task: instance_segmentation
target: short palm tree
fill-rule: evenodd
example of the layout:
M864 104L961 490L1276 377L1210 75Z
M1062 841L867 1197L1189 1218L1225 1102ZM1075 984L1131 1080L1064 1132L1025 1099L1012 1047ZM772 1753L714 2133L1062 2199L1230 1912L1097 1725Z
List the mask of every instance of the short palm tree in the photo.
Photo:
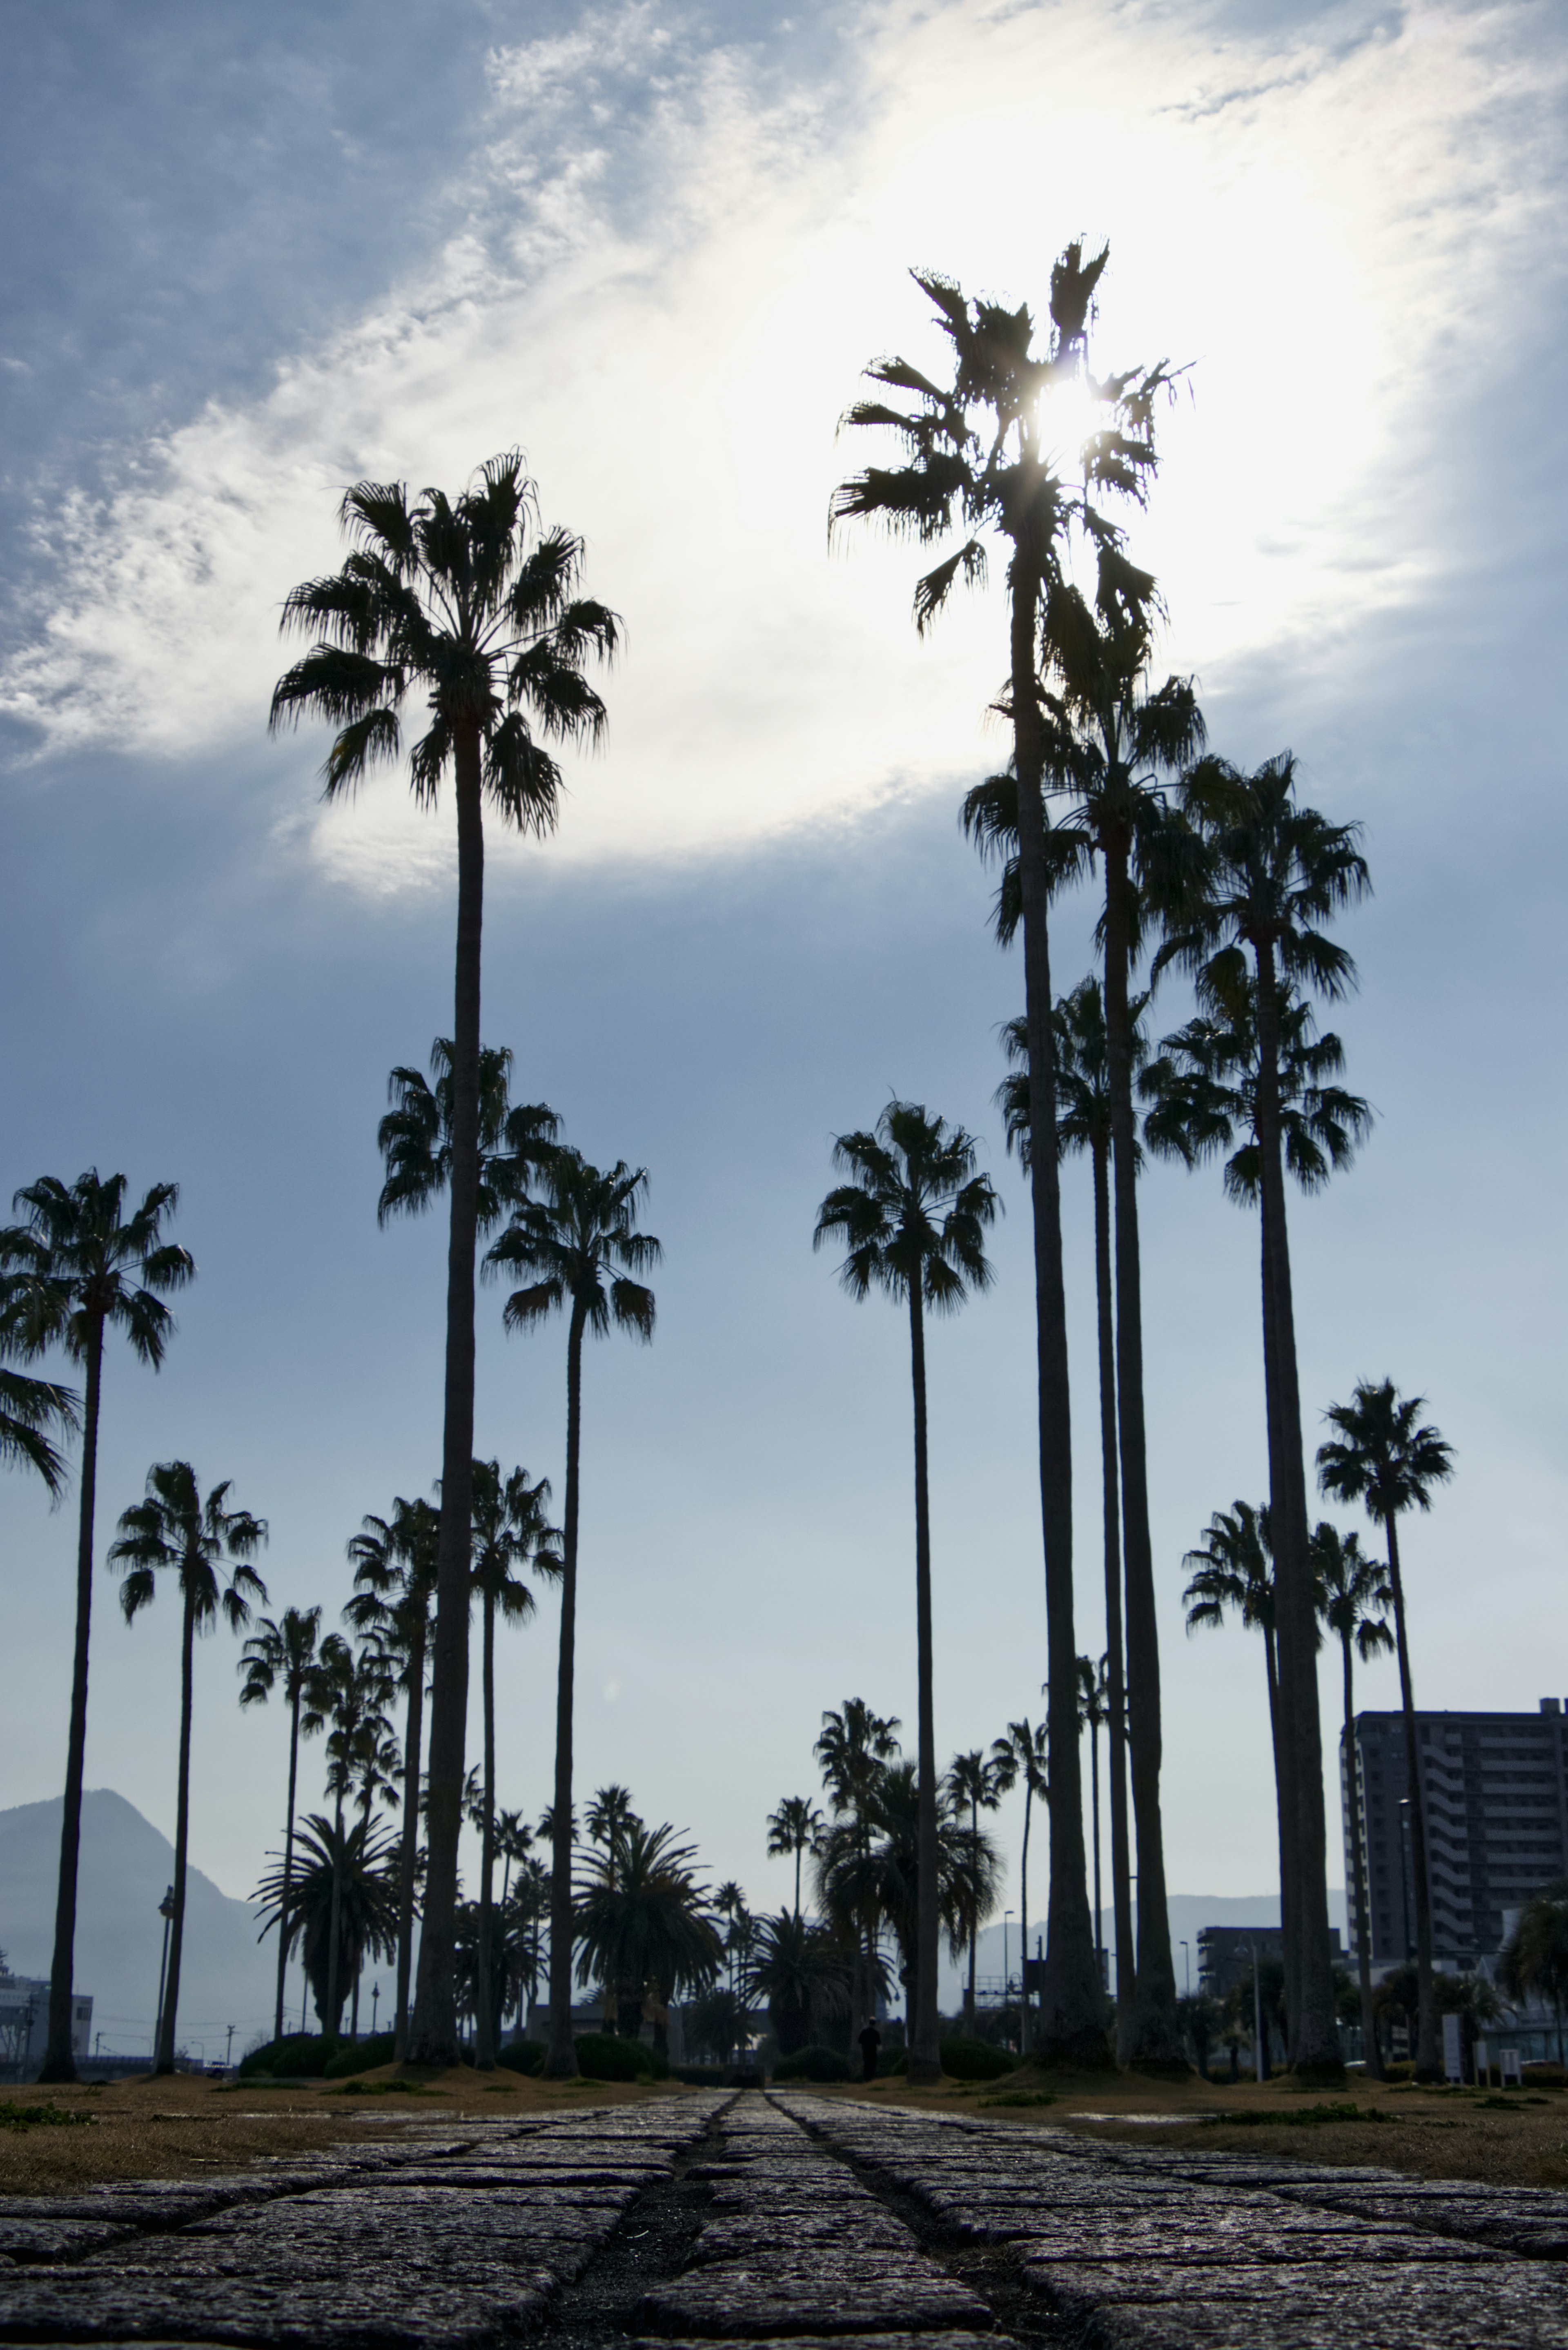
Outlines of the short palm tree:
M474 1279L480 1204L481 982L484 811L535 837L554 831L563 783L550 743L600 740L606 707L584 674L589 659L613 656L620 632L613 613L579 595L583 544L566 530L537 530L535 489L515 451L491 460L455 499L432 487L411 502L406 484L359 482L344 495L339 518L354 546L340 572L302 582L285 600L282 629L317 639L274 689L271 728L319 718L336 729L323 773L327 801L349 797L374 765L402 756L402 709L410 693L423 701L428 723L408 754L416 802L432 807L450 769L457 813L458 897L452 1091L449 1249L441 1482L442 1513L430 1746L429 1856L411 2057L446 2064L458 2057L454 1930L468 1682L470 1482L473 1443Z
M801 1870L804 1853L813 1848L824 1824L822 1813L805 1797L785 1797L767 1820L767 1856L793 1857L794 1866L794 1914L798 1920L801 1913Z
M1397 1527L1398 1518L1411 1508L1430 1511L1433 1489L1453 1476L1453 1451L1436 1428L1420 1422L1426 1399L1400 1397L1392 1380L1357 1382L1350 1403L1331 1406L1324 1416L1336 1433L1317 1449L1318 1482L1328 1495L1342 1502L1361 1502L1386 1536L1405 1727L1419 1992L1416 2077L1435 2080L1439 2073L1436 2008L1432 1985L1432 1933L1426 1828L1426 1797L1419 1771L1407 1615Z
M1109 1696L1108 1653L1096 1661L1085 1655L1078 1659L1080 1724L1088 1731L1090 1742L1091 1805L1096 1952L1103 1965L1103 1913L1098 1742L1100 1731L1107 1727L1111 1718Z
M956 1754L945 1775L944 1794L956 1816L969 1815L971 1838L978 1843L980 1811L998 1811L1007 1783L994 1758L980 1748ZM963 2001L963 2021L966 2033L972 2035L975 2030L978 1932L981 1921L978 1917L972 1921L968 1941L968 1974Z
M1522 1908L1516 1928L1501 1955L1498 1977L1508 1998L1519 2002L1534 1996L1551 2002L1556 2013L1560 2062L1563 2057L1563 2012L1568 2004L1568 1879L1560 1879L1547 1886Z
M903 407L875 397L849 409L846 423L892 432L902 446L902 464L869 468L837 489L832 520L867 519L927 547L964 536L916 586L913 611L923 635L959 580L977 586L987 577L988 544L1005 555L1010 673L1002 707L1012 726L1028 1040L1037 1336L1038 1427L1046 1582L1051 1719L1052 1886L1045 2028L1051 2053L1071 2061L1108 2062L1085 1873L1074 1671L1072 1469L1066 1314L1063 1268L1047 908L1054 883L1044 794L1048 752L1038 671L1050 590L1075 538L1094 554L1100 608L1138 613L1154 597L1154 580L1128 563L1105 503L1118 496L1141 500L1155 466L1153 411L1169 374L1162 365L1096 380L1087 372L1087 328L1109 248L1090 258L1074 243L1052 270L1048 348L1036 351L1032 312L967 298L954 284L931 273L914 273L952 348L952 381L939 384L902 358L879 361L867 371L873 385L907 396ZM1098 422L1077 449L1064 446L1052 393L1097 404Z
M618 1162L607 1171L591 1166L576 1149L554 1148L543 1166L535 1196L519 1205L486 1258L487 1268L524 1278L508 1298L504 1315L508 1329L530 1328L561 1309L567 1313L566 1385L566 1470L562 1541L562 1603L558 1671L550 1971L550 2042L545 2064L550 2077L572 2077L577 2069L570 2022L572 1930L571 1846L576 1612L578 1550L582 1350L587 1334L602 1336L617 1326L647 1344L652 1340L656 1311L654 1292L635 1276L652 1269L662 1254L660 1242L636 1228L648 1184L647 1171Z
M556 1580L562 1573L557 1534L545 1517L551 1487L543 1477L531 1485L521 1466L503 1479L498 1461L475 1461L472 1471L472 1579L483 1618L482 1675L483 1732L481 1878L478 1925L478 1981L483 1987L493 1982L493 1869L496 1854L495 1782L495 1631L497 1619L520 1625L535 1613L535 1595L521 1568ZM475 2062L479 2069L494 2069L498 2020L491 2001L482 1997L477 2009Z
M1370 2078L1382 2076L1376 2033L1371 1968L1371 1927L1366 1864L1362 1827L1361 1788L1355 1731L1353 1651L1365 1662L1395 1646L1386 1616L1394 1596L1384 1565L1363 1555L1356 1534L1343 1534L1329 1521L1320 1521L1313 1535L1313 1561L1322 1617L1326 1628L1339 1638L1342 1650L1344 1716L1342 1754L1346 1794L1352 1921L1356 1945L1365 2059Z
M976 1170L976 1145L965 1130L929 1116L924 1107L894 1099L884 1109L875 1130L846 1133L835 1142L834 1161L850 1179L830 1191L818 1211L813 1246L841 1240L846 1250L839 1278L851 1297L861 1301L876 1288L907 1306L909 1319L914 1417L917 1644L921 1878L917 1971L909 2057L911 2085L940 2080L937 1998L939 1911L937 1872L938 1777L935 1752L925 1336L926 1315L954 1313L972 1289L985 1290L993 1279L982 1242L1001 1206L989 1178Z
M84 1423L78 1503L76 1628L47 2048L39 2080L62 2083L77 2077L70 2041L82 1787L85 1764L96 1482L105 1336L118 1329L141 1361L159 1369L175 1324L163 1297L188 1284L196 1271L190 1252L164 1238L164 1225L178 1205L177 1185L155 1185L129 1216L125 1214L127 1182L123 1174L102 1179L94 1168L68 1186L48 1176L16 1192L13 1204L26 1220L0 1232L0 1267L6 1272L6 1336L18 1352L34 1357L56 1343L85 1373Z
M1001 1791L1009 1792L1022 1783L1025 1801L1020 1870L1020 1901L1026 1970L1029 1923L1028 1866L1033 1803L1036 1796L1048 1796L1048 1734L1045 1723L1031 1724L1026 1718L1009 1724L1005 1735L992 1742L992 1756ZM1021 2054L1029 2054L1031 2010L1026 1991L1021 1999ZM1028 1978L1025 1970L1022 1979L1026 1986Z
M394 2019L394 2062L401 2063L407 2055L419 1841L426 1664L439 1564L440 1513L430 1502L396 1496L389 1520L369 1513L347 1548L355 1571L356 1592L343 1614L359 1634L372 1637L394 1669L407 1696L400 1778L406 1793L400 1855Z
M899 1718L879 1716L864 1700L852 1696L839 1709L824 1711L821 1731L814 1747L835 1820L862 1855L871 1848L867 1808L881 1764L898 1757ZM854 2000L856 2013L868 2015L873 2012L877 1968L877 1918L873 1908L852 1921L857 1951Z
M306 1735L324 1728L325 1717L311 1701L323 1611L318 1607L305 1610L289 1607L279 1620L262 1617L255 1632L244 1643L238 1668L242 1677L241 1705L265 1703L275 1691L281 1694L289 1712L289 1752L285 1849L278 1898L279 1947L274 2039L282 2039L289 1934L289 1899L293 1862L299 1741L303 1731Z
M334 1798L337 1852L343 1851L343 1810L358 1791L369 1792L382 1778L382 1758L391 1744L391 1731L385 1711L393 1692L395 1667L392 1652L373 1636L362 1640L357 1650L337 1634L328 1634L322 1642L315 1686L316 1700L328 1722L327 1792ZM335 2037L340 2028L342 2002L349 1986L337 1972L342 1938L337 1921L332 1922L327 1941L327 2031ZM368 1822L370 1805L366 1799L361 1814Z
M650 1990L665 2010L682 1986L703 1991L719 1978L724 1950L711 1914L711 1902L693 1871L694 1847L679 1843L670 1823L649 1829L634 1818L591 1857L577 1896L576 1914L579 1985L603 1981L617 2003L618 2032L636 2038L641 2024L645 1994ZM656 2024L656 2045L664 2029Z
M378 1222L425 1211L446 1191L452 1170L454 1114L453 1040L438 1037L430 1054L433 1085L413 1067L394 1066L388 1082L391 1107L379 1122L377 1138L386 1177L378 1203ZM476 1231L482 1238L494 1229L514 1200L525 1193L530 1174L556 1137L560 1121L545 1105L513 1105L509 1099L513 1053L505 1047L481 1047L479 1072L479 1170L476 1200Z
M312 1814L300 1825L297 1862L286 1894L282 1866L264 1877L256 1890L263 1930L282 1920L286 1905L288 1950L302 1943L305 1967L324 2034L336 2039L339 2014L332 2006L329 1986L357 1979L365 1960L389 1957L396 1942L398 1902L393 1842L364 1817L346 1826L341 1818Z
M851 2008L853 1950L827 1928L804 1920L798 1908L757 1920L756 1945L744 1978L746 2001L766 2002L769 2022L782 2055L793 2055L810 2043L825 2021L848 2013Z
M248 1562L267 1541L266 1521L229 1507L230 1481L223 1481L202 1497L194 1470L182 1461L155 1464L148 1472L145 1500L122 1512L108 1559L121 1569L120 1600L128 1623L153 1600L161 1570L175 1575L182 1603L182 1667L173 1900L161 2034L154 2069L161 2074L173 2072L186 1888L194 1641L198 1633L213 1630L220 1616L236 1634L251 1622L252 1602L266 1603L266 1586Z

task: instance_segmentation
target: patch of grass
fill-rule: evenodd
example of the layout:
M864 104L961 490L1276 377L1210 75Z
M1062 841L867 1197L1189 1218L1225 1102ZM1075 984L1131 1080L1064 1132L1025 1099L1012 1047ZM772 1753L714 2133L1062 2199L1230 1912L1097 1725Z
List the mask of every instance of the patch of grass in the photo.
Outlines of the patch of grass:
M19 2131L48 2126L90 2126L96 2117L88 2113L61 2107L51 2102L31 2105L23 2105L0 2101L0 2127Z
M1293 2110L1229 2111L1221 2115L1210 2115L1199 2117L1199 2126L1292 2126L1357 2123L1384 2124L1391 2117L1376 2107L1358 2108L1353 2101L1327 2101Z
M494 2083L485 2085L484 2094L502 2094L510 2095L516 2094L514 2085L507 2083Z
M1017 2091L980 2098L979 2103L980 2108L1004 2107L1036 2107L1049 2106L1056 2102L1055 2093L1046 2092L1028 2092Z
M1480 2108L1493 2110L1511 2110L1521 2106L1546 2106L1550 2101L1546 2097L1516 2092L1511 2095L1492 2093L1474 2100Z
M441 2094L429 2085L402 2079L371 2082L355 2079L345 2083L341 2087L324 2090L322 2095L346 2096L367 2096L394 2095L428 2096Z

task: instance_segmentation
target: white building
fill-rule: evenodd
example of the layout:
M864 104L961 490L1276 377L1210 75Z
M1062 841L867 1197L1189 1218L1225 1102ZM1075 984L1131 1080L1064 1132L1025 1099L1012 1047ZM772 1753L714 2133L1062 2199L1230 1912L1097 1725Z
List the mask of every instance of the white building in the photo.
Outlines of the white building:
M24 2081L34 2077L42 2064L47 2044L49 1990L48 1981L0 1974L0 2076ZM72 2054L79 2060L90 2054L93 1999L73 1993L71 2036Z

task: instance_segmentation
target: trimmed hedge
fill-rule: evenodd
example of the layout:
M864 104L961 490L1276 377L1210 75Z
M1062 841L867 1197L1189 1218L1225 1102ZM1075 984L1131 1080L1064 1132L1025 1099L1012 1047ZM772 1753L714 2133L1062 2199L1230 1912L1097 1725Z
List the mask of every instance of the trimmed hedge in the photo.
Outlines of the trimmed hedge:
M241 2078L261 2075L277 2078L317 2077L324 2075L330 2062L337 2054L339 2043L325 2035L296 2033L268 2043L246 2054L238 2068Z
M774 2069L774 2080L781 2082L803 2080L822 2084L848 2081L852 2074L848 2058L829 2048L815 2046L779 2059Z
M964 2038L943 2039L938 2045L942 2072L950 2078L973 2081L993 2081L1017 2070L1020 2060L1013 2054L983 2043ZM878 2061L878 2078L908 2074L908 2051L900 2050L892 2054L884 2054Z
M536 2077L541 2074L546 2052L543 2043L523 2039L506 2043L497 2052L497 2065L525 2076Z
M580 2035L575 2043L579 2070L586 2079L628 2082L642 2079L667 2079L670 2075L669 2061L638 2041L601 2033Z
M325 2065L327 2077L334 2079L353 2076L391 2063L394 2055L395 2035L391 2031L365 2037L357 2042L351 2041L342 2045Z

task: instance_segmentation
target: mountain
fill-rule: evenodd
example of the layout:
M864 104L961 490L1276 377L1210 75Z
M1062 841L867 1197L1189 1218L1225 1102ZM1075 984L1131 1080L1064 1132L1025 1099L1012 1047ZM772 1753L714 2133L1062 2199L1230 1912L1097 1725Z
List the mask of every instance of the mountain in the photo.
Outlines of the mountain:
M173 1846L129 1802L112 1791L101 1788L83 1795L75 1989L94 2000L93 2033L106 2054L146 2054L151 2049L156 2013L163 1925L158 1908L173 1877ZM235 2055L258 2037L270 2036L275 1994L275 1941L259 1943L253 1905L226 1896L201 1871L188 1866L184 1942L177 2025L180 2044L213 2059L223 2055L233 2022ZM62 1809L58 1799L0 1811L0 1944L15 1974L47 1978L52 1953ZM289 1991L297 2023L300 1975L292 1969Z
M1199 1984L1198 1931L1208 1925L1280 1926L1280 1905L1278 1892L1240 1897L1173 1894L1168 1897L1167 1910L1179 1992L1186 1992L1189 1963L1191 1986L1195 1991ZM1001 1924L983 1928L978 1939L977 1980L983 1986L988 1977L999 1987L1003 1968L1003 1931ZM958 2011L967 1976L967 1953L963 1965L954 1965L943 1950L938 1997L943 2013ZM1329 1890L1329 1921L1345 1939L1347 1929L1345 1891ZM1015 1920L1007 1927L1006 1944L1009 1970L1016 1976L1019 1959L1019 1929ZM1102 1940L1108 1952L1115 1948L1114 1918L1108 1909L1102 1914ZM1047 1929L1043 1916L1029 1929L1028 1950L1033 1956L1037 1939L1043 1948ZM1137 1903L1132 1913L1136 1936Z

